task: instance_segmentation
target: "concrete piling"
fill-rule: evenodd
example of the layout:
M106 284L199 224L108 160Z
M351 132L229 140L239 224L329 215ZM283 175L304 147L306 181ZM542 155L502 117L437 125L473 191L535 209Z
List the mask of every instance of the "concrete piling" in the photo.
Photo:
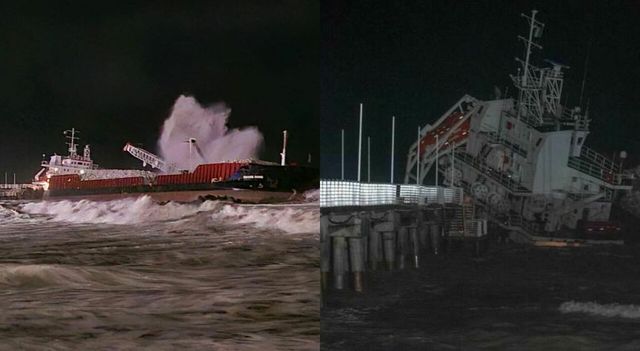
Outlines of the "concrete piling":
M441 237L441 226L437 223L431 223L429 232L430 236L431 244L432 251L434 255L439 255L440 253Z
M321 289L323 290L327 289L328 279L329 272L331 271L331 238L329 234L329 216L322 216L320 222L321 226L320 235L320 259L321 281Z
M383 240L384 256L387 268L390 271L394 269L395 261L395 256L396 242L395 240L396 234L395 230L394 232L383 232Z
M353 275L353 284L354 290L358 292L362 292L363 288L363 277L362 277L364 270L364 258L365 252L362 238L349 238L349 251L350 255L351 271Z
M417 225L415 228L411 228L410 231L411 238L411 242L413 250L414 266L415 268L419 268L420 243L419 237L418 233L420 229Z
M399 269L402 270L405 268L405 264L407 256L409 243L408 242L408 229L405 225L399 229L397 235L398 239L399 259L398 257Z
M448 245L450 249L452 240L463 240L474 245L474 255L481 255L486 228L475 233L468 233L455 229L448 233L449 218L458 218L457 207L436 205L421 206L392 205L384 207L336 209L324 211L321 217L321 229L320 244L322 284L323 292L330 286L338 290L343 290L347 285L351 285L356 292L364 292L366 275L374 273L367 273L367 269L374 271L385 265L387 270L406 269L407 260L411 260L410 265L419 269L428 255L440 255L442 250L443 240L450 236ZM351 278L352 284L348 284L347 278ZM462 227L456 223L456 228Z
M333 245L333 271L334 287L339 290L342 290L344 287L344 277L346 270L346 241L344 237L338 237L332 237Z
M368 260L370 269L374 270L378 269L381 261L382 256L381 237L381 233L375 230L370 230L368 238Z

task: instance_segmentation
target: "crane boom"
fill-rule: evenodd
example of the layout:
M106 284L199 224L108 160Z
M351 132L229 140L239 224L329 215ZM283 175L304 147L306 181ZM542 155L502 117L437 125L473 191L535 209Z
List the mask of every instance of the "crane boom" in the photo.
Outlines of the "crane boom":
M143 167L147 165L147 164L164 172L168 173L172 173L176 171L175 166L171 164L166 163L163 159L156 155L148 151L138 147L133 146L129 142L124 146L123 150L129 153L134 157L138 159L143 162Z

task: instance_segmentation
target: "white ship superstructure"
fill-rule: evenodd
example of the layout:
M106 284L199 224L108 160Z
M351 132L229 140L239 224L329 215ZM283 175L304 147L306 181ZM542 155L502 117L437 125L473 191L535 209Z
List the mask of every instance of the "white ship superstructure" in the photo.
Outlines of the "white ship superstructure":
M493 218L507 218L531 234L553 234L565 228L575 229L579 222L605 222L609 220L612 201L617 191L631 189L625 184L620 164L585 146L585 142L589 133L589 113L578 107L571 108L561 105L564 65L546 60L547 66L540 68L531 63L532 50L543 48L535 41L542 36L544 24L536 20L535 9L530 16L522 15L530 22L527 37L518 36L525 45L525 58L516 60L521 64L517 74L510 76L518 93L517 99L510 98L482 101L466 95L432 125L421 128L419 140L410 147L404 182L422 184L431 169L436 168L436 177L444 177L443 184L464 188L466 193Z
M155 178L155 173L147 171L139 170L101 169L95 164L91 158L91 151L89 145L85 145L82 156L77 153L77 149L78 145L76 141L80 138L76 137L78 132L75 128L64 131L67 141L69 155L65 156L55 154L50 157L49 161L43 160L41 163L42 169L35 175L33 184L41 186L47 191L50 178L57 175L71 175L75 174L79 175L81 180L108 179L112 179L130 177L137 177L141 176L148 180Z
M92 162L90 146L86 144L82 155L77 155L77 148L78 144L75 142L79 139L75 134L80 132L72 128L73 129L64 131L64 135L70 140L67 142L69 155L65 156L55 154L50 157L49 161L44 160L40 163L43 168L35 175L35 183L42 185L50 178L55 175L72 174L82 174L89 170L93 170L98 168L98 165Z

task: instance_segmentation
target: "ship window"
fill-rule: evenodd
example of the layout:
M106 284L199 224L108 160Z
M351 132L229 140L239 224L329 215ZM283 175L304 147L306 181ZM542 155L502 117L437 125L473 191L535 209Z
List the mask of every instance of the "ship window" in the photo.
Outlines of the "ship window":
M583 190L588 191L589 189L589 185L587 184L583 186Z
M512 130L513 124L511 122L507 121L506 125L506 129L510 130L511 128Z
M536 147L539 146L542 140L542 138L538 138L538 139L536 143Z
M579 137L577 143L577 145L581 145L583 140L583 137Z

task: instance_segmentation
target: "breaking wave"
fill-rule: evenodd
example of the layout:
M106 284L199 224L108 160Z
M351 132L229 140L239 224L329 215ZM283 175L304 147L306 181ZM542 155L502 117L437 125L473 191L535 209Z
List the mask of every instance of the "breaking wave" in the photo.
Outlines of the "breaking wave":
M214 210L216 202L207 202L200 204L182 204L170 202L163 205L154 202L148 195L133 199L124 199L109 201L92 201L88 200L74 201L46 201L23 204L22 209L26 213L52 216L52 220L76 223L111 224L133 224L141 222L166 221L175 220L193 215L199 212Z
M246 205L230 204L217 201L206 201L202 203L185 204L172 202L161 204L154 202L148 195L143 197L105 201L92 201L88 200L74 201L45 201L22 204L20 209L23 213L49 216L50 220L75 223L102 224L135 224L143 222L173 221L193 216L200 213L210 213L212 220L233 224L245 224L252 225L258 228L271 228L283 231L287 233L314 233L319 232L319 210L316 204L266 205Z
M640 306L634 305L625 305L613 303L614 304L600 304L593 302L582 302L568 301L570 302L565 302L560 305L559 310L563 313L584 313L607 317L617 317L635 319L640 318Z
M30 218L27 214L21 213L15 209L0 203L0 220L4 223L9 223L22 221Z
M213 219L230 220L235 223L244 224L251 224L258 228L274 228L289 233L319 233L320 212L318 206L289 206L285 207L263 206L238 206L226 205L218 212L213 214Z

